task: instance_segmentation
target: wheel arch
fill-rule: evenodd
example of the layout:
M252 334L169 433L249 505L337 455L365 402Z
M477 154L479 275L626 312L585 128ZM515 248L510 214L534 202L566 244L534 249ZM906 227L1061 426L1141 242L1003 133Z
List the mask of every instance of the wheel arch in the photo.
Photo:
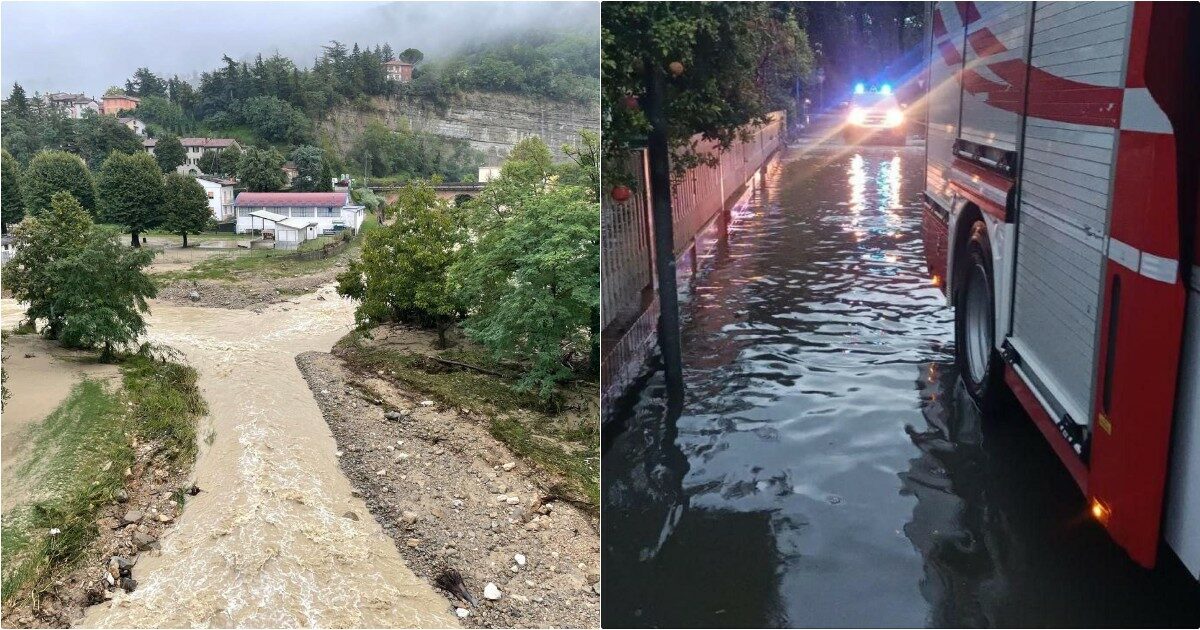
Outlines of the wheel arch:
M950 303L954 303L956 293L960 285L958 261L966 254L966 247L969 242L971 230L976 222L983 222L990 241L991 235L986 221L980 208L972 202L964 201L955 216L951 232L951 239L947 267L947 293Z

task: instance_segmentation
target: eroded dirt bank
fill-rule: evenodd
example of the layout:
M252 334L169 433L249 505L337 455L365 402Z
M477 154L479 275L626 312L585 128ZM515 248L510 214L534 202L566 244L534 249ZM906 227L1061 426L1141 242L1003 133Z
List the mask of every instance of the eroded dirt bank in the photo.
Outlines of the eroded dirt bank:
M328 349L352 325L352 306L328 288L256 311L176 306L156 301L149 318L150 340L180 349L200 374L200 383L209 406L209 426L200 427L202 442L193 482L204 491L189 500L176 528L161 539L161 555L144 554L132 571L139 589L89 609L79 625L89 627L247 626L252 627L446 627L457 623L444 598L407 568L392 541L371 517L338 468L334 441L294 361L299 352Z
M594 517L548 491L553 481L520 460L488 432L484 419L478 412L435 404L421 395L397 388L391 381L348 370L340 358L324 352L306 352L296 359L336 439L341 467L414 572L432 581L445 568L458 570L477 607L449 599L468 613L462 623L472 627L599 627L599 537ZM499 599L484 598L488 583L495 585Z

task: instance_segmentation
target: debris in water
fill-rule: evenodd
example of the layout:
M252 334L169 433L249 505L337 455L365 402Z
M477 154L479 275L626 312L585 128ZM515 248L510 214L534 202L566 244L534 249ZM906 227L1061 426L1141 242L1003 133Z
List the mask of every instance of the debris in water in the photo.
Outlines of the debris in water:
M443 568L437 575L435 579L435 584L439 587L457 597L462 601L474 606L479 604L469 592L466 587L460 572L452 568ZM490 587L495 588L494 584L489 583ZM487 592L485 587L485 597Z

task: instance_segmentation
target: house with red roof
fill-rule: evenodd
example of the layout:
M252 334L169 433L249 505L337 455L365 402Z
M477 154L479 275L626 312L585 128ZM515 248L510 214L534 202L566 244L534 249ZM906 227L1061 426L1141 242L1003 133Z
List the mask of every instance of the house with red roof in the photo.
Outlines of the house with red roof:
M364 206L352 204L348 192L315 193L311 192L243 192L238 194L233 204L236 217L236 231L240 234L258 231L276 241L276 247L287 248L296 247L302 242L316 236L334 234L347 229L356 232L361 228L365 210Z

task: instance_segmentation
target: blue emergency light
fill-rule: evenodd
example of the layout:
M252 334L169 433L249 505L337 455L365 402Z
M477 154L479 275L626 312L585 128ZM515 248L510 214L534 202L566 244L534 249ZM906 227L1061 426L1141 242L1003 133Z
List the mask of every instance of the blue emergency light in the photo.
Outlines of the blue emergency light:
M854 88L854 94L865 94L865 85L862 83L857 83Z
M892 94L892 89L890 84L884 84L880 87L879 92L884 95Z

